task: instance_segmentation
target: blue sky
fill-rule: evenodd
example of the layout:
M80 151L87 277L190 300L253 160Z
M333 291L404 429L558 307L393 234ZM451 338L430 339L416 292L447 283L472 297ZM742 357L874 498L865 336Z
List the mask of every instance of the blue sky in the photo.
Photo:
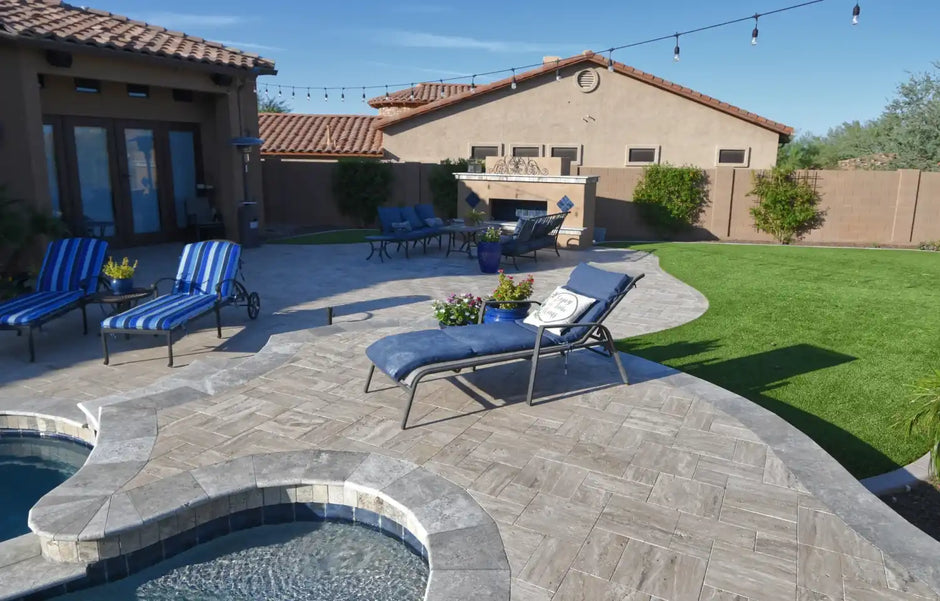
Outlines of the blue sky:
M261 91L265 82L299 86L291 105L294 111L316 113L374 113L361 99L363 86L436 80L539 62L544 55L570 56L588 48L596 51L792 5L800 0L676 0L650 3L622 2L584 4L547 0L541 2L388 0L264 0L160 0L90 0L90 5L256 52L277 61L278 76L259 78ZM867 120L878 116L900 83L914 73L927 71L940 56L940 46L935 35L940 16L940 3L935 0L861 0L860 25L850 25L853 0L826 0L821 3L760 19L759 45L749 45L753 20L680 38L681 62L672 62L673 39L614 53L614 59L796 128L798 132L826 133L827 129L848 120ZM324 103L322 86L347 86L345 103L332 90ZM385 89L365 90L368 97L380 95ZM312 88L312 102L305 99L307 85Z

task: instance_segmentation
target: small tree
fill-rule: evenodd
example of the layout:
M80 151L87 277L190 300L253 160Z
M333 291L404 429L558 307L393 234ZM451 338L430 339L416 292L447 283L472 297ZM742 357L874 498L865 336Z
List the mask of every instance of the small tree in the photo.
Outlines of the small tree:
M760 231L768 233L783 244L788 244L821 225L825 214L818 208L819 195L807 182L796 177L793 169L776 167L771 172L755 172L753 176L753 187L749 194L758 198L757 205L750 210L756 228Z
M663 233L669 233L687 229L696 223L707 202L707 177L703 169L692 167L678 167L665 164L654 164L645 168L643 177L634 189L633 200L638 206L645 220Z
M915 406L914 411L908 422L908 434L913 433L916 429L927 435L930 442L930 473L935 477L940 477L940 369L933 374L918 381L913 387L912 402Z
M287 113L291 112L289 104L286 100L274 98L262 98L258 97L258 113Z
M428 178L432 201L438 212L446 218L452 218L457 216L457 204L458 200L457 193L458 188L457 181L453 176L454 172L468 172L468 159L446 159L431 167Z
M335 166L333 177L333 194L341 214L353 217L364 226L375 221L377 209L388 198L393 177L391 166L377 159L339 159Z

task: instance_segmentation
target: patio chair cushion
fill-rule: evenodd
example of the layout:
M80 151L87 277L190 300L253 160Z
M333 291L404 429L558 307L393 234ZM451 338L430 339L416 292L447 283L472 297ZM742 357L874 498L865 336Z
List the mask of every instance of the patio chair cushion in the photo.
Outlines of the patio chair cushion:
M408 206L404 207L400 207L401 219L410 223L412 229L419 229L426 226L423 219L419 217L414 206Z
M473 348L449 336L443 330L423 330L387 336L371 344L366 350L366 355L374 364L396 381L401 380L416 368L433 363L468 358L474 355Z
M7 301L0 304L0 325L7 326L25 326L39 319L75 303L85 295L81 289L71 291L43 291L28 293Z
M386 234L390 234L394 232L392 225L394 222L398 222L402 220L401 214L398 207L378 207L377 211L379 220L382 228L382 232Z
M418 204L413 207L417 215L422 221L426 222L427 219L436 218L435 212L433 206L430 204L425 203L421 204Z
M107 253L108 243L103 240L91 238L68 238L52 241L48 246L36 284L36 291L45 292L55 292L81 290L87 295L96 292L100 271Z
M437 217L432 217L424 219L425 223L428 228L439 228L443 227L444 223L442 219Z
M226 297L231 293L232 281L236 275L239 267L241 247L233 242L222 240L210 240L186 245L183 250L173 292L179 294L207 294L215 297L217 287L221 286L221 296Z
M470 347L476 355L487 355L535 348L535 336L532 331L519 325L513 321L500 321L496 322L457 327L450 327L443 330L446 335L455 340ZM546 337L542 343L555 344L557 339Z
M104 319L101 323L101 329L108 329L170 330L210 310L214 305L217 299L216 295L206 295L198 294L194 295L173 293L162 296L137 306L127 311Z

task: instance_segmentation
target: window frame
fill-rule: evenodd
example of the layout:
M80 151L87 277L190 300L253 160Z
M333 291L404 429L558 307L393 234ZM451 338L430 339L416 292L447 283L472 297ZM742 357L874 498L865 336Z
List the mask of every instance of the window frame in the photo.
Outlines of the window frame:
M626 146L624 164L626 166L645 166L655 164L659 164L661 161L661 146L654 144L631 144ZM651 161L630 161L630 154L632 150L654 150L654 159Z
M495 147L497 150L497 154L492 156L503 156L504 152L504 148L503 144L499 143L469 143L468 148L467 157L472 160L484 160L484 162L486 157L478 159L473 156L473 152L474 148L491 147Z
M575 150L576 154L576 158L571 160L571 165L581 165L583 153L583 145L579 144L552 144L548 146L549 150L546 156L550 158L564 158L562 157L553 157L552 152L556 149L561 149L559 148L567 149L571 148Z
M730 146L717 146L715 153L715 167L741 167L745 168L749 166L751 150L749 146L740 147ZM744 161L740 163L720 162L721 151L744 151Z
M509 156L516 158L540 158L544 157L544 145L540 144L531 143L529 144L511 144L510 147ZM524 149L535 149L537 153L535 156L524 156L518 157L515 153L517 149Z

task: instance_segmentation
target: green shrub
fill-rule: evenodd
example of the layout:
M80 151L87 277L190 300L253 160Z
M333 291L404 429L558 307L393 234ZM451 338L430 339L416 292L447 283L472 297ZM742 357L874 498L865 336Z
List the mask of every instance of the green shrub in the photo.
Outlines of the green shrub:
M934 251L940 251L940 239L934 241L929 241L921 242L918 248L921 250Z
M344 215L356 218L363 226L373 223L377 216L377 210L388 198L393 178L392 168L389 164L373 159L341 159L336 163L333 176L333 191L339 211Z
M46 239L62 237L68 233L66 226L59 218L37 210L22 200L12 198L4 186L0 185L0 274L3 281L9 283L11 275L26 271L35 272L40 265L39 261L42 257L41 251Z
M930 442L930 452L931 460L930 464L931 476L940 477L940 369L935 373L920 380L914 385L912 402L915 406L915 410L908 423L908 430L909 434L916 430L920 431L926 434Z
M788 244L821 225L825 214L818 208L819 196L809 183L796 177L793 169L776 167L769 172L755 172L752 177L753 186L749 194L758 198L756 206L750 209L756 229L768 233L781 243Z
M432 166L429 173L428 180L433 203L438 214L445 218L453 218L457 216L458 188L457 182L452 173L468 171L468 159L446 159L437 164Z
M703 169L692 167L677 167L666 164L657 164L646 167L642 178L634 190L633 200L638 206L644 219L661 233L670 233L689 228L696 223L707 202L707 177Z

